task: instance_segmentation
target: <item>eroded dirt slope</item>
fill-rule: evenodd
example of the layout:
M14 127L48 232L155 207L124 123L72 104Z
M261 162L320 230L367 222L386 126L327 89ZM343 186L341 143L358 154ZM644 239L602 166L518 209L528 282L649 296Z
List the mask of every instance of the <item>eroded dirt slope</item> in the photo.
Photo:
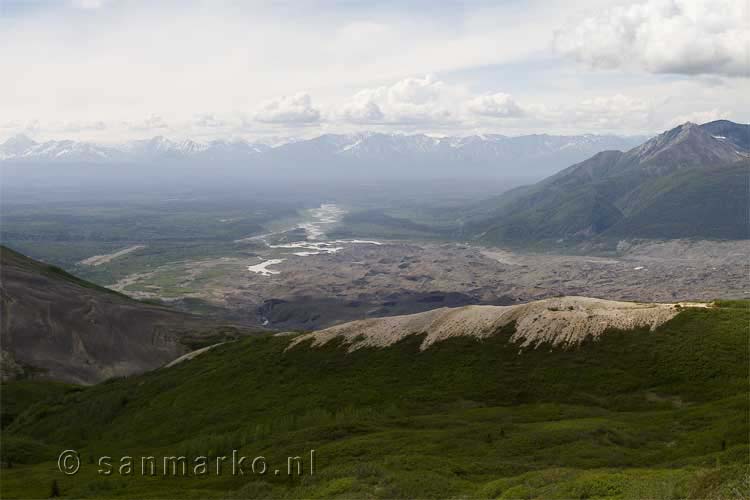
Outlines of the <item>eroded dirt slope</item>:
M645 303L613 301L586 297L561 297L508 306L468 306L456 308L442 308L422 313L357 321L306 334L295 338L290 347L311 339L313 347L323 345L332 340L340 338L348 345L350 351L365 347L384 347L394 344L409 335L426 334L420 349L425 349L434 343L454 336L472 336L480 338L491 335L510 323L515 322L516 330L512 338L522 348L533 348L543 343L567 347L577 345L588 337L597 338L608 329L632 329L646 326L652 330L671 319L685 307L710 307L709 303Z
M188 352L193 345L235 336L252 330L220 324L163 307L149 305L81 280L58 269L28 258L4 247L0 247L0 299L2 328L0 333L3 365L2 378L39 377L76 383L95 383L110 377L128 375L153 369Z

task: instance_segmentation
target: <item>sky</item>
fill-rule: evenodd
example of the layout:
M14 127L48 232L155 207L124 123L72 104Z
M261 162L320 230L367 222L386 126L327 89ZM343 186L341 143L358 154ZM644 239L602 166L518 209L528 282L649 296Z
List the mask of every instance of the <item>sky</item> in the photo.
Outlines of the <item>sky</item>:
M201 140L241 138L263 142L366 130L441 135L553 133L557 134L604 133L637 135L657 133L685 121L704 122L721 118L750 123L750 0L553 0L325 2L261 2L214 0L0 0L0 140L22 133L38 140L69 139L114 143L160 135L168 138Z

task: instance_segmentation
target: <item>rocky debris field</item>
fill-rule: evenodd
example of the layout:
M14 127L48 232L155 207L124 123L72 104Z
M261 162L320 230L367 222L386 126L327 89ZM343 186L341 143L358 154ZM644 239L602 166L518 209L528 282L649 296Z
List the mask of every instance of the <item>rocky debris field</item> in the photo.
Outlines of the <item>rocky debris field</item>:
M170 282L179 281L185 292L173 297L172 303L180 307L245 321L252 321L271 328L313 330L352 320L413 313L444 307L484 304L489 305L508 305L551 297L586 296L615 300L653 302L710 301L719 298L742 298L750 296L747 279L750 248L746 241L678 241L621 242L616 253L605 256L518 253L502 249L452 243L390 242L350 245L334 253L300 256L285 248L239 250L237 255L207 260L177 262L151 270L148 274L137 277L116 289L141 298L164 298L163 275L169 275ZM262 259L284 259L270 267L278 274L249 273L248 266L256 264Z

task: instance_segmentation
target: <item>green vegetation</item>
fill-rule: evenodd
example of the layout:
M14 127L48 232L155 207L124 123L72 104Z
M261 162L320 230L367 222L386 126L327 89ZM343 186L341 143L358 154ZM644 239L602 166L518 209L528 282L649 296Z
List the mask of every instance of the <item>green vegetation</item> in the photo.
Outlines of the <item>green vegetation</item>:
M748 237L747 213L748 209L748 164L744 164L712 169L692 169L657 178L644 178L640 172L624 174L595 181L580 178L575 175L553 177L525 190L516 190L495 201L496 207L491 212L485 201L483 208L487 213L478 212L470 230L481 235L482 241L532 245L563 239L578 241L594 236L605 238L685 238L696 237L722 239L740 239Z
M442 228L434 224L417 223L409 219L391 216L378 210L367 210L348 214L343 218L342 225L329 235L333 238L371 238L394 239L415 239L419 240L447 238L450 233L450 228Z
M71 282L80 286L127 298L128 297L110 289L95 284L91 282L77 277L54 265L48 265L34 261L24 255L13 250L3 245L0 245L0 252L3 256L3 261L9 264L20 263L24 266L30 266L36 272L42 275Z
M52 394L13 419L3 433L3 461L13 454L14 467L3 471L2 498L48 498L54 480L62 497L250 497L328 498L332 497L631 498L720 498L748 495L748 403L747 392L749 303L733 301L713 309L687 309L657 330L612 331L571 351L545 346L521 352L510 340L512 325L485 339L452 338L419 352L421 336L414 336L388 348L348 352L335 342L316 349L305 344L286 351L291 337L263 335L221 345L191 361L136 377L113 380L77 391ZM314 476L265 475L190 477L99 476L95 456L223 455L235 448L248 457L264 456L269 464L286 465L286 456L305 456L314 448L317 458ZM56 454L68 447L78 450L82 459L81 473L67 477L56 470Z
M634 235L646 238L681 238L698 236L720 239L745 239L750 237L748 222L748 193L750 177L748 173L748 162L733 166L711 170L697 169L678 173L646 185L636 193L632 193L630 203L635 206L633 212L608 230L606 234L613 237Z
M109 284L121 276L153 266L186 258L210 257L236 251L234 240L261 233L279 221L298 218L297 211L305 206L303 202L274 201L239 198L235 197L203 197L185 196L185 199L167 200L156 197L94 202L60 202L48 205L4 204L0 219L0 240L25 254L69 270L76 268L76 274L101 284ZM79 261L94 255L108 254L138 244L146 247L117 259L112 265L94 267L76 266Z
M0 427L5 428L20 414L33 405L44 401L48 399L54 399L68 392L72 391L79 390L78 386L52 381L37 381L19 380L0 385L0 397L2 400L2 408L0 408Z

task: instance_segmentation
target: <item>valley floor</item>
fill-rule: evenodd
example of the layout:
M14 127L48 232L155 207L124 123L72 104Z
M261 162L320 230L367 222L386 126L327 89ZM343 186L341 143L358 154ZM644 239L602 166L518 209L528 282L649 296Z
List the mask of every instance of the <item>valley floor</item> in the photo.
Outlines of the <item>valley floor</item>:
M398 206L387 212L371 209L378 204L370 198L353 205L322 200L288 201L289 196L275 196L271 202L251 195L242 198L129 201L121 203L62 204L31 210L24 205L4 207L1 224L6 245L40 260L60 266L75 275L140 299L160 300L178 308L223 320L278 329L316 329L351 320L414 313L436 308L480 304L503 305L565 295L581 295L625 301L693 301L750 297L747 285L750 247L746 241L622 241L605 252L593 246L587 255L567 255L571 248L565 245L537 254L450 240L456 215L446 207Z
M453 243L398 241L328 243L336 252L301 252L298 247L265 246L257 242L239 243L235 252L216 258L176 261L123 277L111 286L115 289L139 298L160 298L185 309L212 314L219 317L256 323L279 329L314 329L349 320L412 313L445 306L453 307L470 304L508 304L564 295L584 295L616 300L665 302L748 297L747 276L750 250L745 242L675 241L622 243L617 253L608 257L555 254L518 253L500 249Z

